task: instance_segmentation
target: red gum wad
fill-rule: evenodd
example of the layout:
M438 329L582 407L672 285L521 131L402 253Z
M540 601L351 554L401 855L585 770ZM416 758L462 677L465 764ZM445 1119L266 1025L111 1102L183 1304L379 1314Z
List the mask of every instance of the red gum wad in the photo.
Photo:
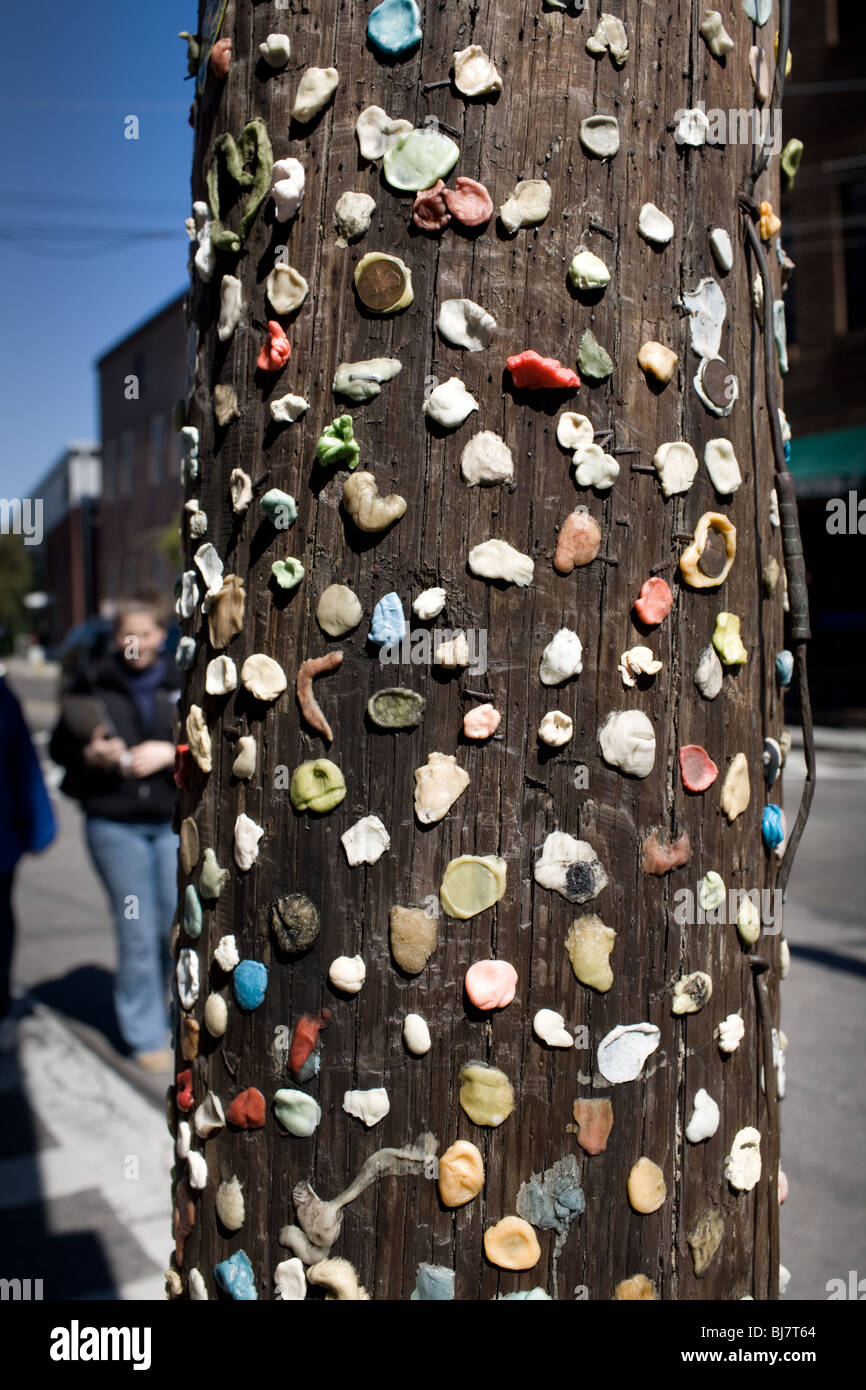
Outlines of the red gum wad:
M226 1120L233 1126L245 1129L256 1129L264 1126L266 1106L264 1095L257 1088L248 1088L238 1094L226 1110Z
M330 1021L331 1015L329 1010L323 1009L319 1015L304 1014L295 1027L289 1054L288 1063L289 1070L297 1075L316 1046L319 1033Z
M194 1104L192 1070L188 1068L176 1074L176 1102L178 1109L184 1112L190 1111Z
M577 389L580 385L580 379L574 371L563 367L558 360L542 357L533 350L525 350L519 354L509 357L506 365L511 374L514 385L517 389Z

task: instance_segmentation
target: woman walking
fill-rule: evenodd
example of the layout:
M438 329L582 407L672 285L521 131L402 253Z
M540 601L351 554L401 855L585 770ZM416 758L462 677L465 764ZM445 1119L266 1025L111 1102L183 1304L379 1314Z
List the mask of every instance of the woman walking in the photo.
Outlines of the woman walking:
M167 633L158 605L142 598L120 603L115 619L115 650L95 668L77 677L61 700L61 718L51 741L51 756L68 770L61 789L80 800L85 815L86 837L92 860L108 894L115 926L118 960L114 989L115 1008L120 1031L140 1066L149 1071L169 1070L172 1058L167 1048L167 986L171 967L169 940L177 896L177 839L172 829L175 795L172 773L174 750L172 718L181 683L174 660L163 651Z

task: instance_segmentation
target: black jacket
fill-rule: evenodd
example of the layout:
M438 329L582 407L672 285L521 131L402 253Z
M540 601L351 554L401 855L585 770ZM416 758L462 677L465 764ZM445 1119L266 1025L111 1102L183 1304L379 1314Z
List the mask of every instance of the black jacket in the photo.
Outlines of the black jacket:
M81 753L86 743L69 729L61 717L52 735L49 752L53 760L68 770L60 790L80 801L86 814L124 822L170 822L173 815L176 792L170 767L143 779L93 768L84 763ZM180 690L180 674L173 660L168 658L161 682L155 693L153 719L147 725L127 684L125 663L120 653L114 653L92 669L77 677L64 694L94 696L104 707L111 733L121 737L129 747L150 739L175 743L172 715Z

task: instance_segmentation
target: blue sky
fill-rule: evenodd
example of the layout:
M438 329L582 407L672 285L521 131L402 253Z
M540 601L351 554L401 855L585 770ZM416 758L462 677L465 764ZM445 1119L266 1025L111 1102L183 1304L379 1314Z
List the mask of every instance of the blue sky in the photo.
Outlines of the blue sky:
M183 222L190 210L190 175L193 132L187 121L194 83L186 80L186 48L177 31L196 28L197 0L149 0L143 5L108 0L49 1L37 10L18 3L4 8L4 78L0 94L0 249L5 279L0 361L3 426L0 436L0 496L24 495L57 458L70 438L98 438L96 357L185 286L188 242ZM139 140L123 137L127 115L139 117Z

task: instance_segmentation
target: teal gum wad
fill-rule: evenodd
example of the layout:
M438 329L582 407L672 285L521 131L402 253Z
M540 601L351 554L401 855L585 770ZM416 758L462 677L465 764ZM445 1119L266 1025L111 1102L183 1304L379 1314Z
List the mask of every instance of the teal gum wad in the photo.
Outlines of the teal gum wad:
M260 505L268 520L278 529L284 529L293 524L297 517L297 506L292 496L278 489L271 489L260 498Z
M785 838L785 824L783 811L778 805L770 803L764 808L762 819L762 838L766 850L771 851L777 850L783 843Z
M414 0L384 0L368 15L367 34L371 44L384 54L396 57L409 52L421 41L420 11Z
M219 1287L237 1301L259 1301L252 1268L249 1258L243 1250L238 1250L231 1256L214 1267L214 1276Z
M421 1263L417 1270L415 1290L410 1294L410 1301L449 1301L454 1299L455 1271L443 1266L438 1266L427 1263Z

